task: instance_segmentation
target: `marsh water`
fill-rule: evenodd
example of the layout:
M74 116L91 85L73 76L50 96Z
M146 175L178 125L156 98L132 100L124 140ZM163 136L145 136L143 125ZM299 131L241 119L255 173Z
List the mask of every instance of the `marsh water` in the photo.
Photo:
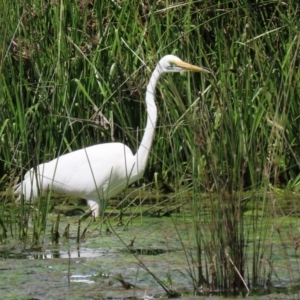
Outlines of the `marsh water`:
M40 244L33 246L30 241L22 243L12 238L0 245L0 272L1 276L0 285L0 299L168 299L167 295L162 286L175 290L179 295L173 299L212 299L252 297L254 299L299 299L300 265L299 256L293 240L288 236L291 230L299 230L297 218L293 219L288 223L284 241L274 239L270 242L266 242L267 247L272 247L272 287L262 287L258 296L252 292L244 294L230 295L225 291L210 291L203 286L198 289L196 297L193 287L191 275L196 266L196 249L193 228L194 224L190 212L186 210L172 210L172 214L164 213L163 209L156 213L138 214L132 219L133 213L127 212L123 215L122 220L115 213L110 215L106 222L97 221L93 222L88 218L79 223L80 216L76 215L68 216L61 214L58 227L59 236L57 243L53 242L53 225L57 217L57 213L54 209L48 216L45 234ZM251 237L246 248L251 252ZM248 256L248 262L251 266L252 255ZM27 226L34 227L30 220ZM108 207L106 215L112 208ZM209 214L209 210L203 213ZM277 220L282 223L282 219Z

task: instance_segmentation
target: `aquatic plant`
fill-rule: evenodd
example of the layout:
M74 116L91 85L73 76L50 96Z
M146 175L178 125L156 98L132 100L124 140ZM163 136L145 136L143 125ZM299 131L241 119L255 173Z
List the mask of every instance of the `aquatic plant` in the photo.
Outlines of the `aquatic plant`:
M276 239L282 246L289 241L292 251L297 251L297 225L283 226L286 217L298 213L297 201L290 196L277 202L277 196L286 186L296 194L299 190L299 85L299 7L293 2L262 1L255 3L247 1L232 1L225 3L213 1L174 1L170 4L161 0L153 3L106 1L51 2L31 0L26 2L4 2L0 4L1 25L0 96L0 185L3 192L0 207L0 241L4 243L8 236L28 242L28 224L34 210L35 233L29 240L35 245L42 241L52 197L29 207L23 203L19 206L15 205L10 189L28 169L65 153L100 142L115 141L125 142L135 152L142 137L145 120L143 101L146 83L139 78L148 78L153 66L145 67L151 61L156 61L165 54L171 52L195 64L204 65L214 70L217 77L210 78L187 74L184 81L169 75L167 84L162 80L157 100L159 117L155 142L144 178L139 182L139 186L155 183L156 193L161 194L172 191L179 204L188 203L194 223L191 242L195 241L197 255L186 250L186 257L190 264L189 274L195 290L204 285L214 289L222 288L235 289L266 287L273 280L274 268L272 241ZM289 253L284 251L291 278L296 278ZM292 203L291 211L282 208L284 200ZM192 193L191 199L183 198L184 192ZM252 266L245 264L251 254Z

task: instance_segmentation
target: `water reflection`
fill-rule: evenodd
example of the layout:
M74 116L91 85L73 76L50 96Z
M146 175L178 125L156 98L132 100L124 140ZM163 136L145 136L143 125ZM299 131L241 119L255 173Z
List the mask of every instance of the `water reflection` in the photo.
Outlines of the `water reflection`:
M84 283L91 284L95 282L93 279L94 275L72 275L70 276L70 280L71 282Z
M36 251L31 249L20 249L0 250L0 259L34 259L38 260L45 259L72 258L93 258L107 255L109 251L108 249L99 249L81 248L77 248L73 250L63 251L57 248L58 249L50 249L40 250Z

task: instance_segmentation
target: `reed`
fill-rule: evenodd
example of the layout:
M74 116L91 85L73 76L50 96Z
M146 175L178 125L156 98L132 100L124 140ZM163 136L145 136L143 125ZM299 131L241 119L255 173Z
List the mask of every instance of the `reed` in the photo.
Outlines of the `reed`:
M97 143L116 141L124 142L135 152L142 135L146 117L144 103L145 88L150 72L159 58L168 53L176 54L192 63L209 67L217 73L215 77L184 73L183 78L168 76L160 82L157 97L159 120L154 144L143 183L155 183L162 190L171 190L179 194L184 190L192 192L190 207L193 212L194 236L197 246L198 270L190 270L195 289L205 283L214 288L242 289L265 281L260 258L269 254L264 245L270 239L266 224L272 224L272 206L278 212L273 204L276 192L286 187L295 192L299 191L299 91L299 29L298 7L295 0L288 3L273 1L231 1L221 4L217 1L158 1L150 5L139 1L88 1L71 2L30 0L1 2L0 7L1 20L0 68L0 188L7 192L28 169L62 154ZM2 193L0 216L1 243L5 241L7 234L18 233L21 240L28 230L20 226L9 229L12 223L4 223L13 206L11 192ZM33 243L39 243L44 233L47 210L36 214ZM252 245L252 267L246 265L245 245ZM27 215L26 205L22 203L20 211ZM211 215L202 214L210 206ZM250 218L244 214L250 209L252 213Z

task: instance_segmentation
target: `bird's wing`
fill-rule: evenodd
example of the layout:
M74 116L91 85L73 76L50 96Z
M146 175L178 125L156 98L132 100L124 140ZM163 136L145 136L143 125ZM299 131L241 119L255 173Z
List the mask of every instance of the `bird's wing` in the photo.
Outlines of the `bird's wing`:
M134 157L130 149L126 146L120 143L110 143L97 145L72 152L62 156L44 165L44 169L40 175L43 179L53 190L64 193L80 196L86 198L90 195L96 196L100 193L106 193L109 198L122 189L130 177L134 164ZM115 189L115 193L110 192L112 195L108 195L108 189L112 191Z

